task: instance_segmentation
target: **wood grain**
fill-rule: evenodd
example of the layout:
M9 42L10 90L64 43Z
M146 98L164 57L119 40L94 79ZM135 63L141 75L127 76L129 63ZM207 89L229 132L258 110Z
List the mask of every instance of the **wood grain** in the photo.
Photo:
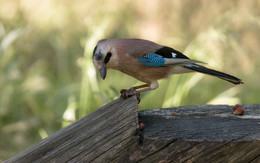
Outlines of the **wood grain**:
M89 115L75 122L29 148L6 161L6 163L17 162L123 162L142 162L146 163L155 162L165 163L170 162L230 162L239 163L250 162L255 163L260 162L260 104L250 104L241 106L245 109L245 114L242 116L235 115L232 106L224 105L208 105L188 106L160 109L145 110L137 112L138 107L136 98L132 97L126 100L118 99L98 109ZM146 127L143 131L137 130L139 121L144 123Z
M224 105L210 105L188 106L165 109L159 109L140 111L139 114L139 119L147 126L143 132L143 144L138 148L127 156L125 156L124 160L128 159L132 161L145 162L201 162L232 162L236 163L243 162L260 162L260 105L255 104L241 106L245 109L245 114L242 116L238 116L234 114L232 106Z
M130 142L136 146L137 142L134 136L138 125L137 112L138 108L136 98L133 97L126 100L118 99L102 107L85 117L73 123L31 147L6 161L6 163L17 162L85 162L89 162L102 159L112 160L114 158L108 155L116 157L115 153L124 153L127 148L122 149L123 146Z

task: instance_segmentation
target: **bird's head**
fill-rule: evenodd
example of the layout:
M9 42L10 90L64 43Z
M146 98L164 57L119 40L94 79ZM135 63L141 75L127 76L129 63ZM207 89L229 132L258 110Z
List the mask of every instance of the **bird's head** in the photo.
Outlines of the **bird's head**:
M110 60L110 59L112 55L111 50L110 52L110 47L102 42L103 41L99 41L99 42L96 46L93 52L93 62L95 66L99 71L102 78L105 79L106 77L107 69L107 65Z

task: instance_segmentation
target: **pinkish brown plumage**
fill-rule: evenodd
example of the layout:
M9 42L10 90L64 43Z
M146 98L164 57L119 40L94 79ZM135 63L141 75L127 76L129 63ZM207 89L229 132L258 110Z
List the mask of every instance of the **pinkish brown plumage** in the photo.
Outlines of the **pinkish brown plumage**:
M239 84L243 82L236 77L217 71L216 71L197 64L203 62L192 60L180 52L172 48L165 46L160 45L156 43L147 40L137 39L107 39L103 40L100 40L94 50L93 55L93 59L94 65L98 68L103 79L106 77L107 68L118 70L135 78L145 83L144 85L133 87L134 93L140 93L158 88L158 80L161 79L166 78L173 74L178 74L183 73L194 72L194 71L218 77L225 80L235 84ZM141 89L137 91L136 89Z

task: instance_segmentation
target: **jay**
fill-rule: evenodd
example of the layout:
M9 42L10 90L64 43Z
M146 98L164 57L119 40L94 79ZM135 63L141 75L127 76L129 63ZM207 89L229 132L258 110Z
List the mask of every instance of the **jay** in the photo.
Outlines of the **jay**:
M139 86L133 87L128 90L121 90L121 97L126 98L135 95L140 95L140 93L148 91L153 90L159 87L158 80L161 79L166 78L173 74L179 74L193 72L198 72L214 76L232 83L237 84L243 83L241 80L231 75L202 66L203 62L195 60L190 59L182 53L170 47L160 45L151 41L140 39L105 39L99 41L94 49L93 54L93 62L95 66L99 71L102 78L105 79L107 72L107 68L118 70L139 80L147 84L144 84Z

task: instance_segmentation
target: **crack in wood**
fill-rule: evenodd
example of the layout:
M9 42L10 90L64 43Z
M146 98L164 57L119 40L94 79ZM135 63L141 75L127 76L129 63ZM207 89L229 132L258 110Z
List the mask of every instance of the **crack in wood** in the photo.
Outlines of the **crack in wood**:
M217 147L218 148L214 148L211 150L209 150L210 148L215 146L216 144L211 145L213 146L206 146L209 147L201 151L196 154L191 156L183 161L181 162L184 162L195 161L191 159L194 158L197 156L202 155L200 154L206 155L210 153L215 153L216 150L216 152L221 151L221 149L225 148L234 142L247 136L253 134L251 133L248 134L244 135L238 138L236 138L232 140L228 141L222 145Z
M159 148L150 154L139 160L136 162L141 162L155 154L161 151L166 148L173 143L179 139L175 139L173 140L172 140L160 148Z
M260 155L257 156L248 162L251 163L252 163L256 161L259 162L260 160Z
M126 152L125 151L127 151L127 153L131 151L131 148L136 148L136 146L137 144L135 139L130 140L129 142L127 142L126 146L127 150L126 148L124 152L123 150L121 150L114 155L115 157L107 162L119 162L115 160L119 160L120 158L125 156L126 154Z
M197 143L195 143L186 149L184 150L182 150L178 152L177 152L173 154L177 156L180 155L184 155L180 153L185 153L199 144L200 143L195 142ZM170 159L167 161L174 162L178 162L176 160ZM167 159L168 159L168 158L167 157Z
M207 153L213 153L211 152L219 149L223 147L229 143L231 142L228 142L220 146L216 146L218 147L211 149L213 150L208 151L208 149L215 146L217 144L213 144L210 146L206 146L209 148L206 148L203 150L197 153L182 161L180 162L185 162L192 161L192 158L196 158L194 157L201 155L199 154L207 155ZM193 148L200 145L201 144L203 143L198 143L200 144L196 144Z
M89 161L92 162L96 160L100 158L98 157L100 157L106 153L109 152L110 154L111 149L115 148L117 146L122 143L126 141L130 141L132 138L132 136L130 136L126 138L116 144L102 153L91 160ZM80 161L82 161L81 159Z

